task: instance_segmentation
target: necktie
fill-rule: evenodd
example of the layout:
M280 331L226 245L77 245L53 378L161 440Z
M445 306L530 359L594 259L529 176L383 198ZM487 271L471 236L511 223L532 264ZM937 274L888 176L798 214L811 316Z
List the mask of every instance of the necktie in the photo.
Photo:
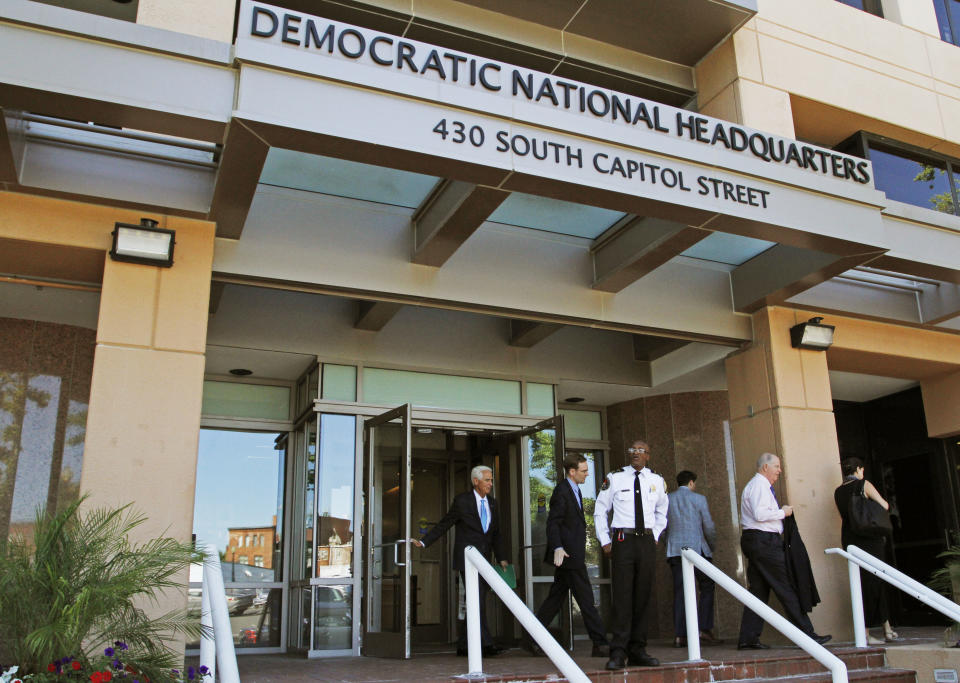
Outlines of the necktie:
M488 522L487 503L485 499L481 499L481 513L480 515L482 528L485 534L488 528Z
M576 487L576 490L578 501L579 506L582 512L583 507L582 496L580 489L578 488L580 487Z
M635 512L635 529L645 529L645 520L643 499L641 487L640 472L635 470L634 502Z
M776 504L779 508L779 502L773 485L771 484L770 488L771 494L772 494Z

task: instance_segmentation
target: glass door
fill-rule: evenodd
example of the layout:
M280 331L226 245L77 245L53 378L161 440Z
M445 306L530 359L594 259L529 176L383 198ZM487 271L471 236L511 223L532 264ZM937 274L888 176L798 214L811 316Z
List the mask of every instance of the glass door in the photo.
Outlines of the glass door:
M365 505L364 560L365 589L364 594L363 655L408 659L411 653L410 625L411 581L410 522L411 459L410 406L407 404L365 421L364 428Z

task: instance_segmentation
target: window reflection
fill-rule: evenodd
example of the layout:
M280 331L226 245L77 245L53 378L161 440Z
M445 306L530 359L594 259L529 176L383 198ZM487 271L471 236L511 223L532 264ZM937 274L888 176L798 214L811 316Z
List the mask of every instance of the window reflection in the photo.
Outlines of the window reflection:
M934 5L941 36L942 40L956 45L960 45L960 0L934 0Z
M0 480L0 540L12 535L32 536L33 525L38 507L44 507L51 513L75 501L79 493L88 399L95 343L95 331L71 326L10 318L0 318Z
M558 481L555 460L555 446L556 434L554 429L545 429L531 435L527 440L527 448L530 500L531 538L535 574L553 573L540 560L544 555L546 544L546 527L549 499Z
M315 593L314 616L314 650L327 650L350 649L352 645L352 601L353 589L352 585L332 586L314 586Z
M945 163L938 160L927 158L913 158L905 152L871 144L870 159L874 165L876 187L886 193L889 198L914 205L947 213L956 213Z
M356 417L345 415L323 414L320 419L320 455L316 512L317 518L316 577L352 577L354 483L354 470L356 438Z
M275 450L276 434L204 429L200 433L193 531L199 544L216 546L220 553L225 582L277 582L281 577L282 538L282 451Z

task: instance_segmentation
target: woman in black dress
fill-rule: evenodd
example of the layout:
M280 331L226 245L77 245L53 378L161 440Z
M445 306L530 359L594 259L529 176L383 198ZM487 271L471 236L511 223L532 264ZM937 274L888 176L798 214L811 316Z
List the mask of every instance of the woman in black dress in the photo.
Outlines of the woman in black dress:
M850 524L848 512L851 498L856 495L862 495L875 501L888 511L889 505L870 482L864 479L864 469L862 460L854 457L842 459L841 466L844 481L835 491L834 496L836 504L842 519L841 542L845 550L848 545L855 545L881 560L885 560L886 537L867 537L856 534ZM884 638L876 637L867 632L868 644L877 645L896 640L898 636L889 623L889 615L886 597L886 590L882 580L868 572L861 572L862 590L866 627L882 626Z

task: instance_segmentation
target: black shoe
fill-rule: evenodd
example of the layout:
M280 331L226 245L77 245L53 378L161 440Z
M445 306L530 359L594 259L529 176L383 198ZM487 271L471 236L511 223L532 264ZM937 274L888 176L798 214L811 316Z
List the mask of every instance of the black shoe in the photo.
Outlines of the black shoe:
M623 654L617 653L612 655L604 667L608 670L621 670L626 668L626 665Z
M655 666L659 666L660 663L658 659L645 652L642 653L629 655L628 664L632 666L647 666L651 667Z
M525 652L531 656L540 657L545 656L545 654L538 644L534 640L527 638L521 639L521 647Z
M687 646L686 639L682 637L678 636L674 638L673 647L678 649L683 648Z
M493 645L489 645L487 646L483 646L482 651L482 655L485 657L495 657L503 653L506 649Z
M594 643L592 647L591 657L598 658L609 657L609 645L603 644Z
M745 643L742 642L737 645L737 650L763 650L770 649L769 645L764 644L759 641L755 641L751 642Z
M825 644L832 639L832 635L828 634L824 635L820 635L813 633L809 635L814 641L821 645Z

